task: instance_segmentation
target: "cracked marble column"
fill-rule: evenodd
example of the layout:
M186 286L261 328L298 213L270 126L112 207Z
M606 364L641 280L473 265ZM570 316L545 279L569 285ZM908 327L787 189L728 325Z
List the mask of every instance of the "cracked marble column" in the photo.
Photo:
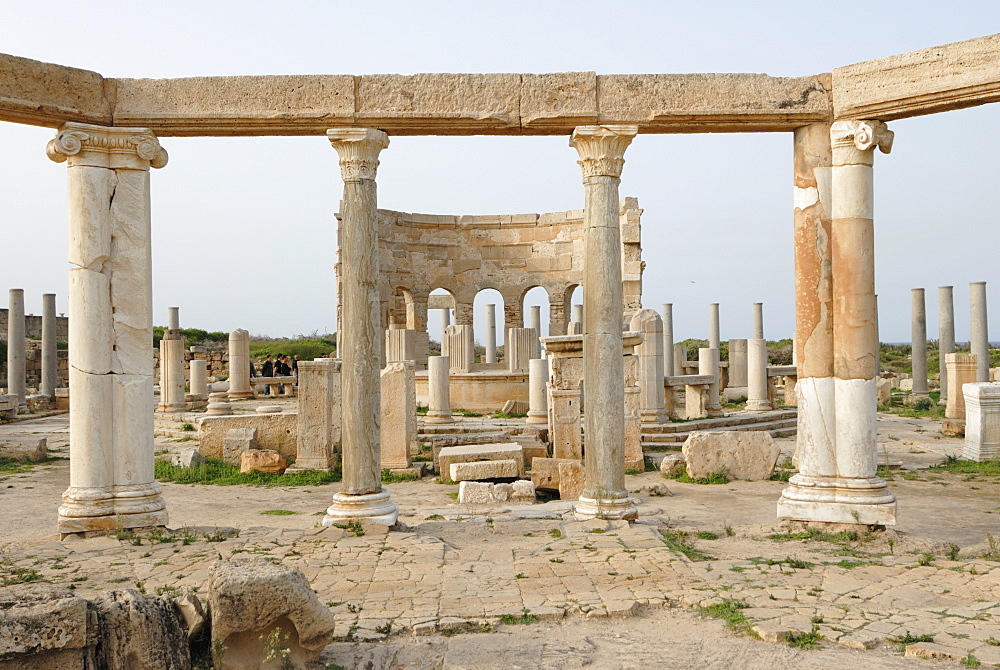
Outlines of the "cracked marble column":
M55 390L58 384L57 322L56 315L56 294L47 293L42 295L42 349L40 393L51 398L55 397Z
M578 151L585 189L584 228L584 281L583 347L584 367L583 392L586 399L585 426L587 445L585 452L586 483L574 511L577 519L595 518L634 519L638 517L638 508L625 487L625 426L624 411L625 401L622 323L623 318L622 263L619 202L619 186L625 151L639 130L635 125L578 126L571 136L570 145Z
M150 208L150 167L159 168L167 164L167 154L151 131L141 128L107 127L67 122L46 148L51 160L68 164L69 270L69 380L72 400L70 412L70 483L59 509L58 529L61 535L166 525L168 516L161 489L154 476L153 414L150 409L153 386Z
M797 335L802 369L798 383L800 430L798 441L800 473L791 479L778 504L778 517L809 521L870 525L895 525L896 498L877 474L877 446L876 379L878 372L877 312L874 289L873 166L875 147L888 154L894 135L879 121L836 121L830 128L831 159L829 201L822 198L826 194L821 169L823 146L817 136L804 146L799 145L800 131L796 131L796 186L801 187L808 184L808 169L800 181L800 162L812 163L820 205L815 225L806 220L808 196L796 191L796 247ZM827 244L821 216L830 202L829 273L831 292L826 293L825 260L819 256L817 269L798 268L800 251L808 255L809 236L822 235L821 246ZM827 324L832 318L832 332Z
M986 282L970 282L970 339L971 353L976 355L976 382L989 382L989 351L987 307Z
M353 521L395 525L399 510L381 484L380 425L380 349L384 338L380 318L376 178L379 153L389 145L389 139L383 131L364 128L335 128L327 131L327 136L338 155L344 187L342 203L341 276L343 321L340 327L338 342L342 363L342 459L343 477L341 490L335 494L322 522L325 526Z
M955 353L955 334L953 290L953 286L942 286L938 288L939 312L939 382L940 394L939 405L947 405L949 392L948 377L945 363L947 354Z
M493 364L497 362L496 312L496 304L485 304L486 330L485 363L489 364Z
M928 397L927 362L927 337L926 320L925 293L923 288L911 289L911 337L912 385L911 402Z
M18 395L18 413L27 414L25 379L26 373L24 289L9 289L7 356L7 362L8 394Z
M676 374L683 374L683 372L675 372L674 361L674 353L672 303L666 303L662 305L663 348L664 361L663 366L664 376L673 376Z
M163 336L160 343L160 381L161 401L157 411L165 413L177 413L186 411L185 391L184 340L179 328L179 308L171 306L168 310L168 327Z

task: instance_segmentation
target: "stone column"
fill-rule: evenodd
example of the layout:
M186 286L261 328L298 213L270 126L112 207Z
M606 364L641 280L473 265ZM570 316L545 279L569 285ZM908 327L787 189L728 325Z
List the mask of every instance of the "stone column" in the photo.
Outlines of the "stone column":
M297 443L296 460L292 469L313 469L330 471L334 465L335 455L340 449L342 412L341 405L342 387L341 360L325 358L299 362L299 383L297 395Z
M168 307L168 330L175 331L179 330L179 307Z
M799 425L798 448L800 473L791 479L778 504L778 517L809 521L872 525L895 525L895 497L877 475L876 421L878 360L877 313L874 290L874 251L872 163L875 146L888 154L894 136L878 121L837 121L830 128L831 169L826 169L827 144L819 135L819 125L796 130L796 279ZM824 217L830 211L829 234Z
M753 339L764 339L763 314L762 307L762 303L753 303ZM797 186L807 193L806 198L817 197L816 193L817 189L814 183L810 192L809 187L803 188ZM814 202L810 204L802 203L808 208L818 204ZM799 135L796 135L796 142L798 142ZM825 169L829 170L829 165L827 164ZM829 159L829 153L825 157ZM812 128L815 126L810 126L807 128ZM803 135L807 131L803 131Z
M208 394L207 375L207 360L193 359L190 362L190 381L189 386L191 395L203 400L207 398Z
M708 348L720 349L720 334L719 307L719 303L711 303L709 311L709 327Z
M505 345L505 355L509 372L524 372L529 370L529 363L534 344L538 342L537 332L532 328L510 328L507 333L507 339Z
M430 356L428 360L428 374L429 406L426 418L426 424L442 424L455 423L451 412L450 395L450 361L448 356Z
M549 375L548 370L548 360L543 358L529 360L529 409L526 420L526 424L548 424L547 384Z
M977 358L975 354L953 353L945 356L945 362L950 392L942 426L943 434L954 437L964 435L966 415L964 388L966 384L976 383L977 365Z
M747 396L748 390L748 360L747 356L748 346L746 339L731 339L729 343L729 382L725 391L726 398L731 399Z
M771 409L769 398L768 379L767 375L768 357L767 342L762 338L749 339L747 355L748 367L747 411L767 411Z
M971 353L977 356L977 365L976 382L989 382L989 348L987 310L986 282L970 282L970 337Z
M451 324L451 320L450 315L451 311L448 307L440 310L441 314L441 329L443 334L445 330Z
M254 396L250 383L249 331L243 329L237 329L232 331L229 337L229 400L244 399Z
M947 355L955 352L955 336L953 286L943 286L938 288L939 306L939 378L940 394L939 405L946 405L949 396L948 377L945 361Z
M579 126L574 131L569 143L579 152L585 190L584 227L584 312L583 317L584 371L583 392L586 399L585 430L587 445L585 453L586 485L574 510L578 519L594 518L599 515L604 518L635 519L639 514L625 487L624 420L623 409L625 405L622 326L623 297L622 284L622 254L620 228L619 188L624 152L638 131L636 125Z
M338 346L342 361L342 460L343 480L340 492L336 493L323 521L325 526L356 520L392 526L397 521L398 509L381 486L380 447L380 350L383 338L380 316L376 180L379 153L390 144L387 135L382 131L364 128L335 128L327 131L327 136L339 155L344 191L341 206L342 213L341 250L342 322L339 327Z
M42 312L42 350L40 394L46 396L54 398L58 382L57 328L55 294L42 294L43 307Z
M168 517L161 489L154 479L153 415L150 409L153 391L150 207L149 167L164 167L168 156L148 129L66 123L47 147L47 155L56 162L67 162L69 205L69 282L69 381L72 400L70 414L70 483L59 509L58 532L68 534L166 525Z
M668 420L665 408L664 375L664 366L662 322L658 314L653 309L644 309L637 312L631 319L630 330L641 333L643 337L642 343L636 347L635 352L638 359L639 414L641 422L649 424L662 423Z
M381 468L386 469L405 469L411 467L411 447L416 437L411 419L415 414L415 363L411 361L391 361L381 372Z
M9 289L9 296L7 353L7 364L8 394L18 396L18 413L27 413L25 378L26 374L24 293L22 289Z
M474 349L472 327L468 325L453 325L448 327L445 338L448 343L448 357L451 363L451 372L464 373L470 372L474 361Z
M709 348L699 348L699 367L698 371L699 375L713 375L714 379L709 389L706 407L707 412L709 416L717 416L723 413L720 402L719 379L720 374L719 357L718 349Z
M486 358L485 362L488 364L493 364L497 362L496 316L496 304L485 304L486 320L486 335L485 354Z
M394 328L385 331L386 343L385 341L386 362L416 360L417 354L416 338L417 334L416 330Z
M672 303L662 304L663 343L664 361L664 376L672 376L683 373L680 371L675 371L674 362L673 320L672 317Z
M184 390L185 384L184 361L184 341L178 328L169 328L164 334L160 344L160 366L161 370L160 381L161 400L157 411L167 413L174 413L183 412L187 409ZM177 308L170 308L170 324L177 325Z
M580 304L574 304L572 308L572 320L583 325L584 321L584 305Z
M911 289L911 344L912 378L913 383L911 398L915 399L928 396L927 373L927 338L924 288Z
M541 344L540 340L541 334L540 323L541 325L540 306L531 306L529 327L535 330L537 336L532 345L531 354L531 359L537 359L542 357L541 350Z
M684 365L687 361L687 347L683 344L675 344L673 348L674 370L674 374L678 376L684 375L686 374Z

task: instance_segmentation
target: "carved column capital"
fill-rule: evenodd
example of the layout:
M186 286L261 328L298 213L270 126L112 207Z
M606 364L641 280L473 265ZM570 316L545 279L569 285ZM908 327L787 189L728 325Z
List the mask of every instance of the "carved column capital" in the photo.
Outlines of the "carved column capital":
M68 166L86 166L119 169L145 170L164 167L168 161L168 154L151 130L144 128L107 127L70 122L63 125L56 137L47 143L46 152L49 158L57 163L68 162Z
M605 125L601 126L582 126L575 128L570 139L570 146L576 149L581 157L577 164L581 166L584 178L600 176L620 177L624 161L623 155L638 131L637 125Z
M349 127L329 129L326 135L339 154L342 177L345 182L357 182L363 180L374 180L379 166L378 154L389 145L389 139L386 133L375 129Z
M872 150L877 146L882 153L889 154L893 143L894 134L884 122L868 120L847 120L834 122L831 127L831 144L834 149L843 148L852 148L862 151Z

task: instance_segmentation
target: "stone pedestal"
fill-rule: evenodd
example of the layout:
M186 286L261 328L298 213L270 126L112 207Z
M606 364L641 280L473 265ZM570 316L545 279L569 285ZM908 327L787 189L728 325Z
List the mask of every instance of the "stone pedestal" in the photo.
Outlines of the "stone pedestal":
M928 397L926 310L925 307L924 288L911 289L911 351L913 384L911 397L915 400Z
M228 400L228 394L225 392L213 392L209 394L208 403L206 410L206 415L211 416L225 416L233 414L232 407Z
M455 423L451 411L449 378L450 374L450 361L448 356L430 356L428 360L429 407L426 417L426 424L438 424Z
M714 380L710 387L706 401L706 408L708 416L718 416L722 414L722 410L720 401L719 382L720 377L719 356L718 349L710 348L699 348L699 375L712 375Z
M507 338L505 344L505 356L509 372L523 372L528 371L533 349L538 346L538 333L532 328L512 328L507 331Z
M641 333L643 337L642 343L635 348L638 361L639 413L642 423L651 424L663 423L668 420L665 408L664 381L664 364L662 322L658 314L652 309L644 309L637 312L632 318L630 325L631 331Z
M342 393L341 360L327 358L299 362L297 405L297 442L296 459L291 469L312 469L328 471L332 469L341 446L342 413L341 402Z
M970 335L971 353L977 356L976 382L989 382L989 351L986 282L970 282Z
M202 400L206 399L208 395L207 370L208 361L204 360L194 359L190 361L190 379L189 384L190 394Z
M526 420L526 424L548 424L547 386L549 377L548 360L543 358L529 360L529 409Z
M965 437L963 456L966 459L979 462L1000 459L1000 383L968 383L963 388L966 414Z
M445 330L445 339L447 343L448 355L444 357L449 359L451 366L451 372L460 373L470 372L474 361L474 348L472 328L467 325L450 325Z
M966 413L964 389L965 384L976 383L977 365L977 358L974 354L955 353L946 355L945 360L946 370L950 392L945 412L945 417L942 423L942 432L948 436L963 436L965 431Z
M229 398L237 400L254 397L250 382L249 332L244 329L237 329L230 332L229 343Z
M550 442L552 446L554 458L569 459L583 459L581 417L581 395L579 391L569 390L551 389L549 394L551 418L550 427Z
M416 361L417 353L416 339L417 331L410 329L389 329L385 331L386 340L385 343L385 354L387 362L400 361Z
M42 294L42 349L40 394L54 398L58 381L57 328L55 294Z
M7 353L7 364L8 394L17 396L18 413L24 414L28 412L26 397L25 377L26 373L25 340L25 321L23 289L9 289Z
M380 350L384 339L380 315L376 185L375 180L379 154L390 142L383 131L363 128L328 129L327 136L339 155L344 191L341 206L341 257L342 317L338 341L344 373L342 377L342 463L343 477L341 491L335 495L323 521L325 526L357 520L390 525L395 523L398 509L381 486L380 425Z
M675 371L674 362L674 344L672 308L672 304L668 303L662 305L663 342L664 368L664 376L673 376L682 372Z
M413 361L398 361L388 363L381 373L381 468L386 469L403 469L411 467L411 455L413 444L416 440L415 424L412 419L415 415L415 365Z
M748 340L747 361L748 365L747 410L752 411L767 411L771 409L769 398L767 370L768 364L768 353L766 339L754 339Z
M949 394L948 383L948 378L945 361L947 355L955 352L955 336L953 286L943 286L938 288L939 306L939 380L940 392L939 405L946 405Z
M168 517L161 490L154 477L153 414L150 410L153 387L149 167L164 167L168 157L153 134L145 129L66 123L46 148L50 159L68 164L69 220L69 359L71 404L70 413L70 483L59 509L58 529L61 535L166 525Z
M496 324L496 304L487 304L485 307L486 327L485 362L488 364L493 364L497 362L497 347Z

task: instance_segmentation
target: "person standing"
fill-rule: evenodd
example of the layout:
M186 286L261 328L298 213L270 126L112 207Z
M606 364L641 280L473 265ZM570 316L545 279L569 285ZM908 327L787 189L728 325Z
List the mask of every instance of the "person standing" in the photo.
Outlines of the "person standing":
M267 355L262 367L261 376L266 378L274 376L274 363L271 355ZM264 391L264 395L270 395L270 384L266 384Z

